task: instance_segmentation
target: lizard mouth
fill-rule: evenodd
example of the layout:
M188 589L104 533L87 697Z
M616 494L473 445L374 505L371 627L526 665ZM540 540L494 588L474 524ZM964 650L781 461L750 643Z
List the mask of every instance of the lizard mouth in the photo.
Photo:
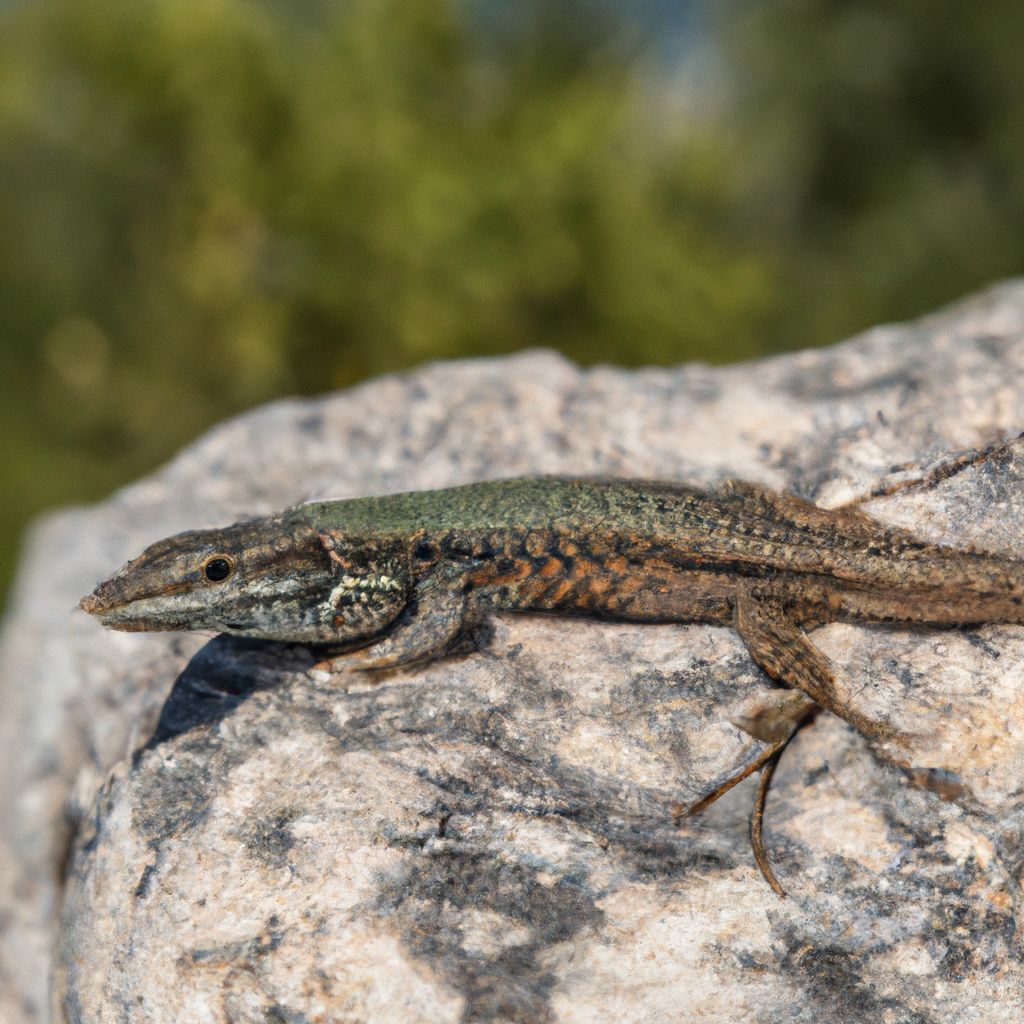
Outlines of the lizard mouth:
M192 618L187 612L168 607L157 598L113 596L109 598L102 593L104 584L93 593L82 598L78 604L79 608L98 619L102 625L121 631L173 631L194 628Z
M119 574L115 574L79 601L78 607L99 620L102 625L123 631L144 631L188 628L185 623L186 619L157 595L135 588L129 589Z

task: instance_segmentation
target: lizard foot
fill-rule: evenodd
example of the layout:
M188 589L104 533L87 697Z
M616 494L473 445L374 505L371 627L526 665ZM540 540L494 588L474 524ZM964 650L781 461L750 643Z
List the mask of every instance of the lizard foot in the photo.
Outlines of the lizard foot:
M777 764L786 746L817 705L798 689L776 692L772 699L733 720L733 724L768 745L763 754L754 761L726 780L679 816L692 816L706 808L726 792L757 770L762 771L750 824L750 841L755 860L765 879L781 898L787 895L775 875L764 843L763 822L766 799Z

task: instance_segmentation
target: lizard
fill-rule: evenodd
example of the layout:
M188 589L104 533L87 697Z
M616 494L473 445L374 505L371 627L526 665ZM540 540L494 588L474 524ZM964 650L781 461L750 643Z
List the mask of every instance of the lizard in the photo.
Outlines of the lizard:
M759 767L763 769L750 827L754 859L777 894L785 895L769 863L761 828L770 779L782 750L818 705L838 715L870 739L896 740L888 726L865 715L844 698L837 670L806 635L816 627L834 621L961 626L991 622L1024 623L1024 563L984 552L938 546L874 519L858 508L825 509L791 494L736 480L710 490L661 481L542 477L500 480L429 491L301 504L279 514L222 528L184 532L152 545L80 601L80 608L117 630L210 630L278 641L334 646L333 669L386 670L443 655L467 626L494 611L523 611L608 618L639 623L708 623L734 627L758 667L783 686L761 711L735 723L767 746L763 755L687 810L694 814Z

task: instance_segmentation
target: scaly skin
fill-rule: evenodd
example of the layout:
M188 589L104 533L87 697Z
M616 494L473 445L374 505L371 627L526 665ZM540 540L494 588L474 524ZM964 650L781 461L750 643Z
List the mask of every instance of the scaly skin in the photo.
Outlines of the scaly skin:
M122 630L217 630L243 636L319 644L373 644L334 663L361 669L391 667L441 654L466 624L491 610L540 611L652 623L701 622L733 625L763 671L795 690L742 727L770 746L763 763L772 764L815 701L875 739L893 737L842 699L830 664L802 631L833 620L952 625L1024 621L1024 571L1020 563L982 553L939 547L878 523L860 512L824 510L793 496L734 482L713 493L661 482L543 478L499 481L435 491L306 504L272 517L221 529L184 533L154 545L83 599L80 606L104 624ZM759 838L765 785L759 795L754 844L758 862L779 893Z

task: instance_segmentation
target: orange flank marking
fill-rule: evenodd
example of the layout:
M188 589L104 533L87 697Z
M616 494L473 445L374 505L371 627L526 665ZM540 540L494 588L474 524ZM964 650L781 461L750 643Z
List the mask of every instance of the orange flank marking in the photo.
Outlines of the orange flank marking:
M618 574L627 574L629 567L628 559L621 555L616 555L609 558L605 561L605 565L609 571Z
M586 579L596 577L599 573L599 568L597 564L588 559L580 558L573 565L572 575L576 579Z
M551 557L540 569L538 573L541 577L548 578L556 575L564 569L564 565L558 559Z
M611 585L611 580L607 573L603 571L603 567L588 559L581 558L574 563L572 573L573 579L586 585L587 594L598 595L608 590Z
M643 581L638 577L627 577L620 581L617 588L618 594L623 598L631 597L641 588Z
M523 559L517 559L510 571L489 577L481 575L477 581L495 585L507 585L520 583L530 577L533 573L533 566L531 561Z
M547 552L549 545L546 538L542 535L536 532L532 532L527 535L524 544L524 548L529 555L534 558L539 558Z

